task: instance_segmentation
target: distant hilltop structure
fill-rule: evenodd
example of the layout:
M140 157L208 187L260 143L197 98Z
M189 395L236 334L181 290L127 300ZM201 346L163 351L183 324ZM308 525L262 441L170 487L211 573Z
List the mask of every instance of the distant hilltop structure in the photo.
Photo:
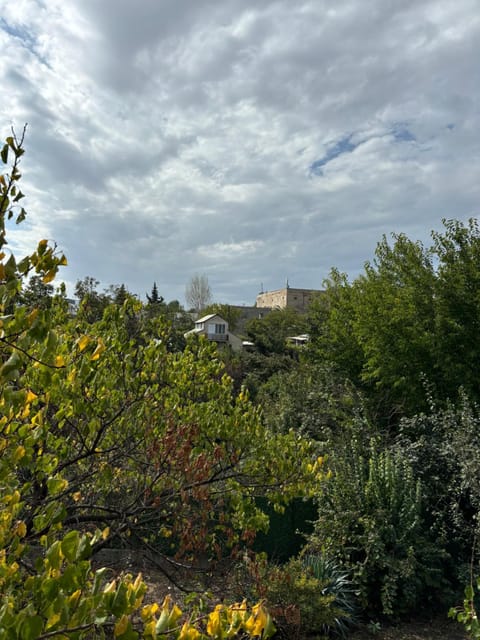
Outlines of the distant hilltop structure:
M267 291L259 293L256 298L256 308L262 308L279 309L292 308L300 312L306 312L314 295L323 292L320 290L292 288L287 285L285 288L272 291Z

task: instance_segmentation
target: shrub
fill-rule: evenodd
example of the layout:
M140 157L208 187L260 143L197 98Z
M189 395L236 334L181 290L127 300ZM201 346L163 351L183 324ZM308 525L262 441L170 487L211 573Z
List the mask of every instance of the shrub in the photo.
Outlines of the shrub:
M336 612L333 604L335 599L333 595L324 593L325 583L316 578L311 570L307 569L300 559L291 559L286 565L266 565L259 594L266 598L270 610L279 628L285 632L286 638L296 634L306 635L313 633L324 633L325 628L332 627L335 623Z
M309 543L310 550L317 551L325 549L328 555L334 557L352 573L352 579L358 588L361 606L371 614L398 615L412 611L433 579L431 567L435 549L424 534L422 527L421 485L414 476L411 467L398 451L379 451L379 445L373 440L365 450L353 439L349 450L338 451L332 458L332 476L319 500L319 516Z

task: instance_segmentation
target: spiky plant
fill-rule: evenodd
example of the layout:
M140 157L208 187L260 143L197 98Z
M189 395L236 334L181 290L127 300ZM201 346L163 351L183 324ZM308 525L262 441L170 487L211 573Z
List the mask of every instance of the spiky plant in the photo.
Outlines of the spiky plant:
M322 585L322 595L335 597L332 603L336 613L334 624L323 630L328 635L344 638L358 622L357 615L357 599L355 589L348 573L335 561L322 554L307 554L302 557L303 564Z

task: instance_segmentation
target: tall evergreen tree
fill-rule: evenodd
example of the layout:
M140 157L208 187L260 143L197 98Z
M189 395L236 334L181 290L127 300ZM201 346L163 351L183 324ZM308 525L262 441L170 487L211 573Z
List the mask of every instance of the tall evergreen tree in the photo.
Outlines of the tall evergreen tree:
M159 295L157 285L154 281L153 286L151 291L151 295L146 294L147 299L149 304L153 305L157 304L161 304L165 301L163 297Z

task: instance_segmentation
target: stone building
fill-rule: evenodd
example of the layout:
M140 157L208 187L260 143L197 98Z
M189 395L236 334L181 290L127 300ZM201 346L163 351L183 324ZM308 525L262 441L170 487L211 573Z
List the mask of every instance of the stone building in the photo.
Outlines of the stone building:
M288 286L278 290L262 292L257 295L256 300L256 307L260 308L264 307L281 309L292 308L300 312L306 312L313 296L322 292L319 290L292 288Z

